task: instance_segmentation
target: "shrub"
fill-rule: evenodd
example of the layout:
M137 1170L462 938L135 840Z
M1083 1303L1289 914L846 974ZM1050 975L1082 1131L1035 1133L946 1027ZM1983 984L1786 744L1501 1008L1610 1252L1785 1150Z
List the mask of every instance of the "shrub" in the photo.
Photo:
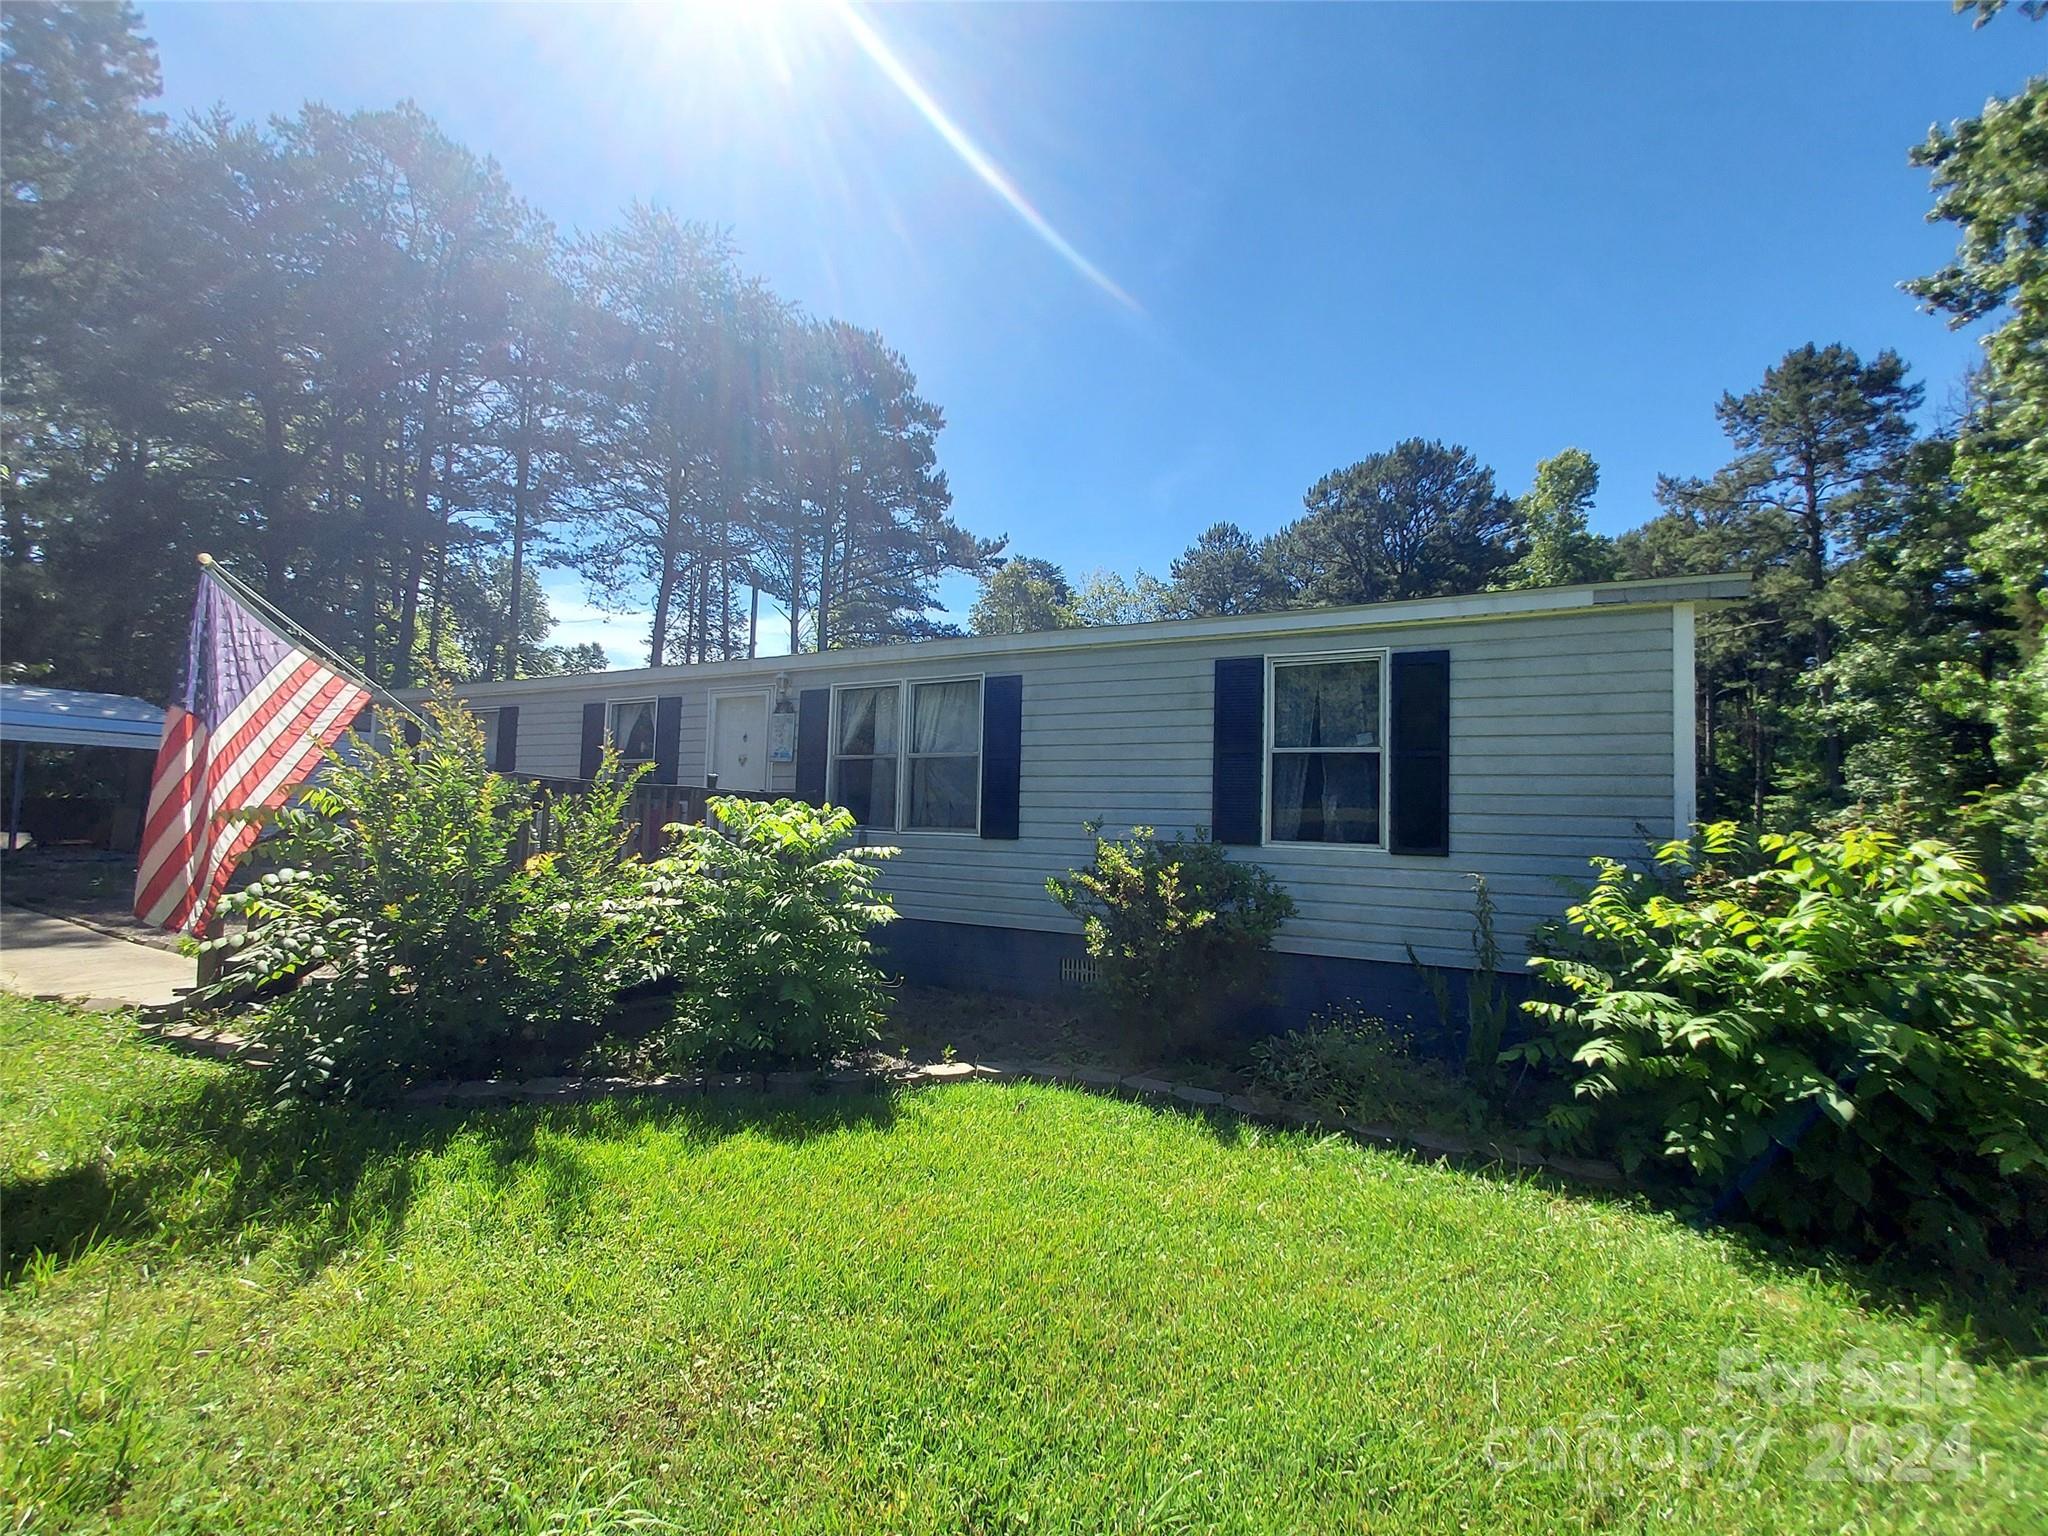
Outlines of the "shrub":
M1308 1028L1256 1042L1251 1051L1254 1075L1263 1086L1286 1098L1309 1106L1328 1116L1382 1122L1401 1127L1425 1126L1446 1129L1479 1129L1485 1118L1485 1104L1456 1076L1435 1063L1416 1059L1413 1038L1404 1030L1360 1009L1344 1009L1315 1015Z
M1473 968L1466 973L1465 1046L1462 1056L1466 1076L1480 1092L1494 1099L1501 1094L1501 1050L1510 1016L1510 1001L1500 978L1501 951L1494 925L1498 910L1485 875L1473 874L1474 897ZM1412 944L1404 945L1409 959L1430 995L1446 1042L1458 1033L1448 981L1442 970L1422 962Z
M1568 1061L1578 1073L1574 1101L1552 1110L1551 1123L1567 1135L1605 1142L1631 1167L1664 1165L1770 1229L1865 1251L1906 1245L1972 1260L2041 1219L2048 1194L2048 980L2032 935L2048 923L2048 908L1993 905L1980 876L1952 847L1869 830L1748 836L1724 822L1657 851L1657 875L1601 860L1595 890L1568 914L1580 951L1533 961L1569 998L1525 1004L1548 1031L1507 1056Z
M1155 1047L1191 1048L1211 1042L1220 1023L1262 996L1268 976L1272 938L1295 909L1292 899L1268 870L1232 859L1206 836L1161 843L1150 827L1136 827L1123 842L1101 838L1098 824L1090 824L1096 855L1086 868L1047 881L1048 892L1066 911L1083 919L1086 948L1100 968L1100 988L1112 1006Z
M857 824L850 811L787 800L765 803L719 796L709 802L710 825L677 828L673 850L650 868L650 886L661 913L660 965L680 983L672 1022L656 1043L678 1065L724 1068L828 1060L852 1053L875 1040L886 991L869 932L894 918L892 905L875 890L875 862L893 855L894 849L846 846Z
M381 1093L418 1078L561 1068L593 1044L618 988L636 976L646 932L636 867L624 858L625 809L640 770L625 774L610 755L590 793L556 800L545 846L522 861L515 856L535 811L533 789L485 770L483 737L474 717L448 697L427 706L435 728L417 746L346 739L293 804L255 817L270 831L251 858L277 867L224 900L223 912L246 919L247 932L218 942L235 961L225 986L284 988L252 1011L251 1034L277 1055L287 1090L348 1096Z

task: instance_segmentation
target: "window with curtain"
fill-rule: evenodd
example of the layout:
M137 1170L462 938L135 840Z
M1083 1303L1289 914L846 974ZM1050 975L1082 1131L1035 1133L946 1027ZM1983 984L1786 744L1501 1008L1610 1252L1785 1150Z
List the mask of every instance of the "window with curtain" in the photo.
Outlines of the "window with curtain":
M970 680L911 684L911 731L905 827L917 829L975 831L979 824L981 721L981 682Z
M631 763L652 761L655 756L656 726L656 706L653 700L614 701L609 705L608 734L624 761Z
M829 799L849 809L861 826L891 829L897 827L897 798L901 736L899 725L902 689L894 684L877 687L850 687L838 691L838 726Z
M1382 842L1383 664L1379 657L1276 663L1273 668L1271 740L1269 746L1269 841L1377 845Z

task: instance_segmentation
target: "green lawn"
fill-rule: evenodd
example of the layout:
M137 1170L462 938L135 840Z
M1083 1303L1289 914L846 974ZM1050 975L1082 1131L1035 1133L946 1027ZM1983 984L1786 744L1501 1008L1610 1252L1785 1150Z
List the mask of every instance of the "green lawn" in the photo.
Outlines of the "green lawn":
M685 1530L1462 1530L2040 1531L2048 1501L2048 1381L1954 1311L1870 1299L1870 1287L1788 1266L1628 1204L1050 1088L973 1085L890 1099L720 1106L628 1104L477 1112L252 1114L246 1078L139 1043L115 1022L0 1001L0 1168L10 1283L0 1324L0 1501L50 1530L626 1530L646 1512ZM1852 1350L1916 1366L1866 1407L1838 1372ZM1718 1383L1726 1349L1815 1376ZM1918 1407L1902 1391L1953 1349L1968 1355ZM1834 1457L1830 1425L1869 1424Z

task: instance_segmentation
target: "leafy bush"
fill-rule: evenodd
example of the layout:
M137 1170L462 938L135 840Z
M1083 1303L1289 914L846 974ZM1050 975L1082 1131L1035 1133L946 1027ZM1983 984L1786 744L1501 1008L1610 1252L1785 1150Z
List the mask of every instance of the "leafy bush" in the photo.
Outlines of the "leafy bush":
M1267 870L1232 858L1205 837L1161 843L1150 827L1136 827L1123 842L1101 838L1099 824L1089 825L1097 850L1088 867L1047 881L1048 893L1068 912L1082 918L1087 951L1099 963L1101 990L1115 1009L1155 1047L1193 1048L1211 1042L1220 1023L1262 996L1268 977L1272 939L1295 908L1292 899Z
M789 800L765 803L718 796L709 802L710 825L676 828L672 851L650 868L650 887L659 909L661 964L681 984L672 1023L657 1042L678 1065L725 1068L829 1060L847 1055L874 1041L886 991L869 932L894 918L892 905L875 890L875 862L893 855L894 849L846 846L857 825L850 811Z
M1435 1063L1417 1059L1412 1037L1404 1030L1360 1009L1344 1009L1315 1015L1308 1028L1259 1041L1252 1046L1253 1071L1259 1083L1288 1100L1308 1105L1327 1116L1380 1122L1402 1127L1477 1129L1485 1119L1485 1104L1456 1076Z
M278 867L224 900L223 912L246 919L247 932L218 942L235 962L224 985L285 988L254 1008L250 1033L278 1056L286 1089L348 1096L386 1092L416 1078L560 1069L593 1044L617 990L643 969L647 928L636 866L625 858L626 808L640 770L625 773L609 755L591 792L554 801L543 848L521 861L516 854L534 819L534 790L486 770L483 737L475 718L449 697L428 705L434 728L418 746L347 738L292 805L258 816L271 833L251 856Z
M1949 845L1865 830L1749 836L1725 822L1658 850L1656 876L1602 860L1593 893L1569 912L1580 952L1532 962L1570 998L1524 1004L1548 1030L1507 1055L1569 1062L1578 1072L1574 1101L1552 1110L1551 1123L1569 1136L1609 1144L1629 1167L1665 1165L1771 1229L1869 1251L1904 1244L1969 1260L2041 1223L2048 1204L2048 984L2035 936L2048 922L2048 908L1992 904L1980 875Z

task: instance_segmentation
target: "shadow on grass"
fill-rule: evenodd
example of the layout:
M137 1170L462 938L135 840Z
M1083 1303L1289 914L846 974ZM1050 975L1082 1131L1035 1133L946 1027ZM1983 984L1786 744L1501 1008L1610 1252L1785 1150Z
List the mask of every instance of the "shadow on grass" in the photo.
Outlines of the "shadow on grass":
M374 1108L306 1102L272 1104L266 1080L238 1072L152 1102L129 1102L110 1115L98 1158L0 1182L0 1285L14 1282L32 1263L63 1267L101 1242L160 1241L184 1253L245 1241L290 1240L303 1275L310 1276L337 1251L369 1240L398 1238L419 1188L422 1162L459 1149L496 1193L538 1182L552 1221L566 1226L580 1219L595 1195L595 1181L575 1147L576 1137L626 1137L648 1128L677 1132L700 1144L748 1133L787 1143L894 1122L894 1094L842 1095L801 1099L666 1100L644 1097L558 1105L491 1105L462 1108Z
M1363 1140L1334 1129L1255 1127L1228 1111L1158 1103L1157 1110L1201 1119L1223 1146L1239 1147L1256 1138L1287 1134L1317 1140L1332 1138L1421 1164L1439 1164L1500 1185L1536 1185L1578 1202L1659 1215L1724 1241L1732 1263L1760 1285L1778 1284L1793 1276L1814 1274L1847 1290L1868 1310L1924 1318L1946 1335L1956 1352L1973 1363L2007 1366L2048 1356L2048 1281L2036 1270L1993 1265L1969 1270L1943 1268L1925 1261L1866 1257L1822 1247L1802 1246L1741 1223L1702 1224L1694 1201L1681 1187L1643 1184L1603 1187L1564 1178L1552 1172L1489 1158L1482 1152L1454 1155Z
M1783 1278L1788 1273L1813 1272L1846 1288L1867 1309L1923 1317L1946 1334L1957 1353L1973 1363L2009 1367L2048 1356L2048 1287L2040 1274L1995 1264L1972 1270L1938 1268L1897 1258L1868 1259L1823 1249L1804 1248L1746 1226L1720 1225L1705 1230L1728 1239L1735 1263L1763 1284Z
M311 1276L341 1249L373 1240L396 1241L421 1187L421 1164L449 1152L470 1160L465 1172L502 1197L538 1186L549 1223L568 1228L590 1216L601 1196L600 1179L590 1171L585 1144L658 1130L703 1145L745 1134L787 1143L893 1124L898 1110L894 1094L681 1099L628 1097L573 1104L381 1109L314 1103L270 1104L262 1077L239 1072L117 1107L96 1134L105 1147L98 1157L0 1181L0 1284L11 1283L32 1263L63 1267L100 1242L158 1242L185 1253L229 1245L286 1242L303 1275ZM1926 1317L1973 1361L2003 1364L2048 1353L2048 1287L2008 1271L1952 1273L1898 1262L1872 1262L1789 1244L1732 1224L1712 1229L1736 1264L1762 1285L1817 1271L1873 1309ZM1504 1185L1538 1184L1565 1198L1687 1219L1687 1208L1668 1191L1595 1189L1477 1157L1451 1161L1461 1172ZM1317 1139L1342 1133L1257 1128L1228 1112L1159 1104L1158 1111L1193 1116L1227 1146L1294 1134ZM1423 1163L1445 1159L1367 1144Z

